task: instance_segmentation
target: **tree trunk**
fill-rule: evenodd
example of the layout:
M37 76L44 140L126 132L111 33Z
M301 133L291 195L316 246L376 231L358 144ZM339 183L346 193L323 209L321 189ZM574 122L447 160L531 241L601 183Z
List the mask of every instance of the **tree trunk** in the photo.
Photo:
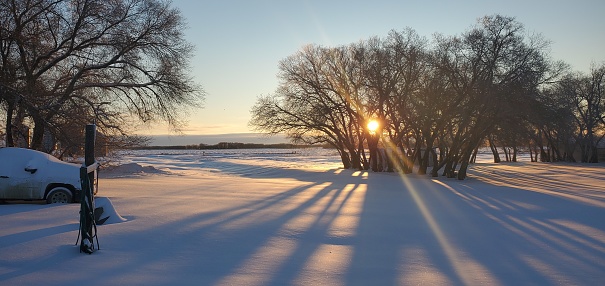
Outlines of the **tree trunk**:
M451 178L455 177L455 163L454 161L456 160L455 156L451 156L450 158L446 159L446 162L444 168L443 175L447 177L447 178Z
M590 163L598 163L598 151L597 147L593 145L593 146L590 147L591 151L590 157L589 160Z
M471 157L470 162L475 163L476 163L476 159L478 154L478 151L479 147L476 147L473 152Z
M33 115L35 116L32 116L34 120L34 125L32 138L31 139L30 148L36 150L42 150L43 144L43 138L45 130L44 120L39 116L37 115Z
M506 147L502 147L504 155L505 155L505 160L506 162L510 162L509 154Z
M367 159L365 150L363 146L363 138L359 137L358 140L358 146L357 151L359 160L355 163L353 168L354 168L361 171L362 170L366 170L369 168L368 159Z
M339 150L340 155L342 163L343 163L343 168L345 169L349 169L352 167L351 164L350 157L347 152L343 150Z
M341 158L341 160L344 169L350 169L351 167L351 160L349 155L346 151L343 145L338 143L331 143L331 145L335 147L337 150Z
M405 174L409 174L413 172L413 159L412 161L413 153L408 149L407 151L402 145L401 150L401 151L403 162L403 173Z
M546 151L545 151L543 146L541 144L540 149L540 161L543 162L548 162L551 160L548 157L548 155Z
M368 139L368 144L370 155L370 160L371 170L375 172L378 172L378 162L379 160L377 146L378 148L378 137L375 135L370 135Z
M430 159L430 155L432 150L433 142L429 138L426 143L426 148L423 153L422 151L420 156L418 174L424 175L427 172L429 159Z
M432 148L431 150L433 157L433 167L431 171L431 176L433 177L437 177L438 175L438 169L436 169L438 165L439 162L438 161L437 153L436 153L435 149Z
M463 180L465 179L467 175L467 171L470 161L470 156L471 152L467 151L465 151L461 159L461 165L458 171L457 175L457 179L459 180Z
M433 167L431 171L431 176L434 177L438 177L438 171L442 168L443 168L446 163L446 159L448 155L446 153L446 148L442 146L440 146L439 149L439 157L438 162L436 158L434 159L436 162Z
M501 157L500 159L499 153L495 144L494 144L492 139L491 138L487 141L489 141L490 148L492 152L494 159L494 163L500 163L501 161Z
M5 138L6 146L9 147L14 147L13 128L13 124L12 120L15 106L14 102L10 101L8 102L7 113L5 131Z

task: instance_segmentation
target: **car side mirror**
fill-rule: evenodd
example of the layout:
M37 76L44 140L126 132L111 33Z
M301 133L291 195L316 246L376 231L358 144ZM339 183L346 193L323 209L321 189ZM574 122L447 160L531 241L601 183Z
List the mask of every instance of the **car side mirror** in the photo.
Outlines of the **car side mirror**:
M30 168L26 167L24 170L27 172L31 172L29 173L33 174L38 170L35 168Z

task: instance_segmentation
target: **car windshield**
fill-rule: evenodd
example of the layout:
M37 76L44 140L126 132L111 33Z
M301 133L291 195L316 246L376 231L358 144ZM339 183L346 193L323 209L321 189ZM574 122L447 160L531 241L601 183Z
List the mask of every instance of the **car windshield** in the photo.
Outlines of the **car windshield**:
M48 159L48 160L56 162L64 162L55 157L49 154L46 154L46 155Z

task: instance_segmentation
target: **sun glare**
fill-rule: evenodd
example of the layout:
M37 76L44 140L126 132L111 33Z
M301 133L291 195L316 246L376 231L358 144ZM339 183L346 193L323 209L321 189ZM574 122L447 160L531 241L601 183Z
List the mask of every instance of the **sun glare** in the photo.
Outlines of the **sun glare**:
M374 120L372 120L368 122L367 127L368 129L371 133L375 133L377 130L379 126L379 125L378 121Z

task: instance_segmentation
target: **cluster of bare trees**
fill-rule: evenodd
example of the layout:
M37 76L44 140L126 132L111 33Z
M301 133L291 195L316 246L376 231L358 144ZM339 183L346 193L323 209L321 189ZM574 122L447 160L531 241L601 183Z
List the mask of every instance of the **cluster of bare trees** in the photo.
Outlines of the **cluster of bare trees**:
M274 94L259 97L252 111L251 125L266 133L283 133L300 142L330 144L338 150L345 168L370 169L375 171L396 169L408 173L417 165L417 173L425 174L431 164L430 173L436 177L441 171L444 176L465 178L468 165L480 146L486 144L492 147L494 159L500 161L498 147L504 147L506 158L512 161L521 145L543 155L540 159L557 160L566 157L558 148L583 142L592 146L603 136L603 101L597 103L596 97L602 98L602 68L588 78L582 75L565 76L567 68L564 63L551 61L547 52L548 43L538 35L527 35L522 25L512 18L495 15L482 18L473 28L458 36L436 36L432 42L420 36L413 30L393 31L385 38L374 38L346 46L335 47L307 46L280 63L280 85ZM380 128L374 134L366 126L371 119L379 122ZM378 145L385 146L388 152L378 152ZM386 155L389 160L377 160ZM592 119L583 119L582 114Z
M113 138L124 137L132 132L132 122L162 120L176 127L181 123L184 107L198 106L203 98L203 92L186 73L193 48L183 38L184 22L178 10L171 8L169 1L157 0L34 0L30 1L6 0L0 2L0 110L6 111L0 123L4 130L0 133L8 146L19 145L35 149L42 149L57 146L65 150L83 145L83 125L95 121L102 133Z
M541 151L545 159L551 161L578 161L592 163L598 162L598 153L597 149L599 145L603 146L605 134L605 63L598 66L593 66L589 74L573 73L567 73L555 84L545 91L543 101L546 107L550 109L550 121L542 125L540 130L543 138L547 140L550 152Z

